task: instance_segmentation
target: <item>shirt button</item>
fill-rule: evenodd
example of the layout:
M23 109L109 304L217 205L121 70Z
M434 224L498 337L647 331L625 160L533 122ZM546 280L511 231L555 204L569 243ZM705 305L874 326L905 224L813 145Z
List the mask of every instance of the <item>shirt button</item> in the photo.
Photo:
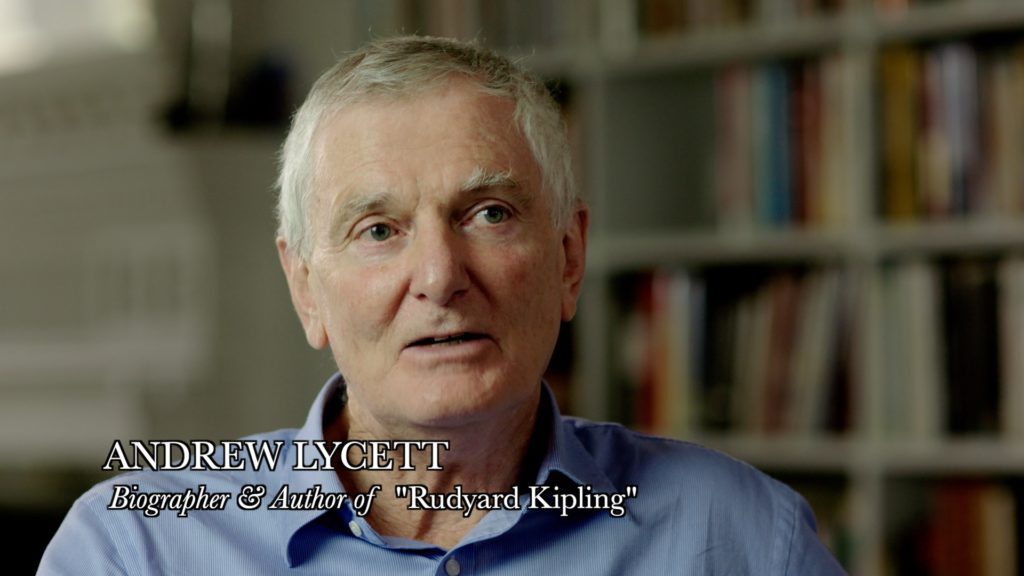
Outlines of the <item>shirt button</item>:
M445 569L448 576L459 576L461 569L459 562L453 557L449 558L445 564Z
M357 538L362 536L362 531L360 527L356 521L354 519L347 524L353 534Z

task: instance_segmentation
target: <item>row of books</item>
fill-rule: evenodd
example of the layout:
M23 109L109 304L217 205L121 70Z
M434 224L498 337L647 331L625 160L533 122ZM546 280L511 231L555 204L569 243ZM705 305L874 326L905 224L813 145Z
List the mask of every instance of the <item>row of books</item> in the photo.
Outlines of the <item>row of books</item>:
M718 267L697 271L661 271L620 279L616 285L619 312L616 322L615 367L621 421L652 432L681 436L697 431L810 435L847 430L851 424L851 393L854 385L850 354L862 325L851 315L859 296L845 272L833 268L784 270L756 267ZM985 434L1024 439L1024 356L1018 352L1024 341L1024 254L1000 258L978 257L937 260L910 258L886 264L874 278L872 288L878 299L877 353L882 433L889 438L927 442L948 435Z
M807 435L846 430L850 423L850 340L853 330L850 314L853 292L843 272L835 269L783 271L732 267L693 273L685 271L663 271L623 280L618 288L622 308L619 320L616 376L621 394L621 419L634 427L660 434L683 436L696 430Z
M1017 576L1020 563L1019 552L1022 548L1021 527L1017 514L1020 503L1020 492L1013 483L973 480L950 480L931 487L913 487L916 491L925 495L921 509L907 515L911 517L904 526L898 527L889 542L886 573L896 576L913 575L950 576L974 575L981 576Z
M913 258L887 267L879 276L882 318L882 375L883 431L888 437L930 441L945 434L1001 433L1013 438L1024 438L1024 361L1019 349L1024 343L1024 256L1002 258L967 258L935 262Z
M639 4L639 24L642 32L650 35L709 30L739 25L784 23L800 18L835 13L843 8L845 0L642 0Z
M849 67L848 60L838 55L827 55L821 59L754 66L733 66L719 72L715 81L715 115L714 186L719 225L726 229L795 226L840 227L846 218L850 176L847 116L843 111L849 100L847 75Z
M985 45L954 42L925 47L890 46L880 56L882 183L879 214L890 220L934 219L972 215L1000 216L1024 213L1024 87L1024 43Z

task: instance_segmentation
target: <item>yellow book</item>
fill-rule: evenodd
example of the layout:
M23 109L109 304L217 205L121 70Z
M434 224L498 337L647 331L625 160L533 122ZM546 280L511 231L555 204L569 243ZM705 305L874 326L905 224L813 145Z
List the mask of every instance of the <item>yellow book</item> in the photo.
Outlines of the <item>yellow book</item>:
M881 57L882 135L884 182L882 213L889 220L908 220L918 215L915 177L916 165L915 158L920 70L920 54L910 48L891 48L884 51Z

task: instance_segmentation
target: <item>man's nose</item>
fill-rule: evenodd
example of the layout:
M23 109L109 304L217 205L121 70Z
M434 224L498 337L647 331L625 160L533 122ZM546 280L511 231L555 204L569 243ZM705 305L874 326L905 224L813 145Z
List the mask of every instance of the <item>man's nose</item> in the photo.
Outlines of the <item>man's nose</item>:
M417 299L430 301L438 305L448 305L461 294L467 291L470 282L466 264L466 248L463 241L454 230L447 226L438 226L419 231L414 238L415 248L412 252L412 277L410 283L410 291Z

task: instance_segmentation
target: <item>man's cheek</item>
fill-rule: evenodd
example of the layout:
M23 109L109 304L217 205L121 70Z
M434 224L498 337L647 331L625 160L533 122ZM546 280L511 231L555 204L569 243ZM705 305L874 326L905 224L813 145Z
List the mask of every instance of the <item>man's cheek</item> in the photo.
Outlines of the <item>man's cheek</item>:
M537 278L544 273L547 268L547 263L543 253L533 246L527 246L507 251L503 255L490 259L496 268L495 275L500 277L511 287L534 286L537 282Z
M550 295L559 293L560 283L555 273L556 263L552 256L533 252L522 254L510 263L507 275L508 285L514 288L517 296L517 304L522 307L534 309L546 307L544 301Z

